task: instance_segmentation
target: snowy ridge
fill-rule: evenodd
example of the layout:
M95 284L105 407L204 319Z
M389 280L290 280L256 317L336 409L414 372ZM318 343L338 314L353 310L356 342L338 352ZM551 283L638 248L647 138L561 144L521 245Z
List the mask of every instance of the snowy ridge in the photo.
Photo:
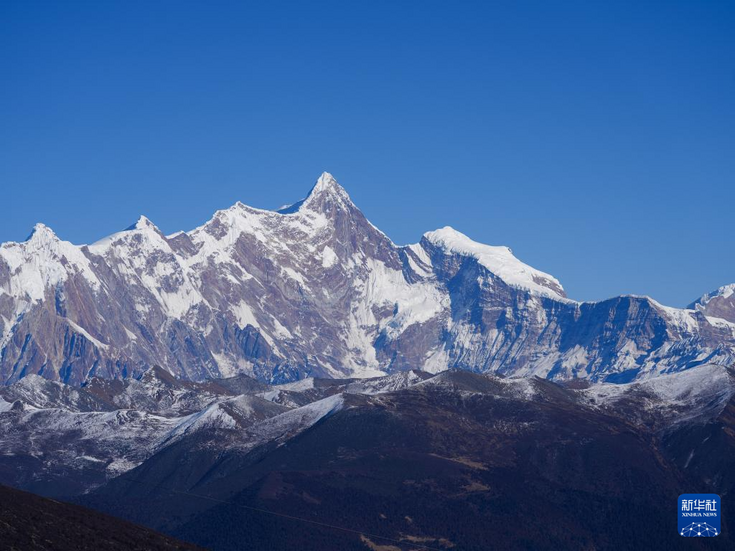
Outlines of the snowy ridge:
M642 403L645 409L630 412L633 416L645 418L646 415L655 415L668 426L698 419L708 419L719 414L735 395L735 379L730 371L722 365L709 364L677 373L666 374L644 381L618 385L610 384L598 384L580 392L584 399L597 407L612 408L628 407L625 402L632 400Z
M427 233L423 235L429 242L443 249L448 252L476 258L478 262L509 285L528 290L536 294L558 300L566 300L566 295L560 283L556 278L533 268L519 261L508 247L484 245L473 241L465 235L450 227L446 227Z
M69 242L60 240L52 230L41 223L35 225L33 230L27 241L22 243L8 242L0 245L0 256L5 262L16 277L11 278L8 285L3 287L3 291L13 297L30 302L40 302L45 296L46 289L54 286L77 274L83 276L95 289L101 284L91 267L88 259L78 247Z
M722 320L735 324L735 284L730 284L719 288L712 292L706 294L689 306L697 311L702 313L708 317L714 325L722 326Z
M252 431L256 438L255 442L259 444L269 441L277 441L287 438L312 426L320 420L341 410L344 405L344 398L340 393L289 411L268 419L252 427Z
M0 404L0 460L4 456L46 458L42 470L68 477L68 470L94 473L93 479L99 483L134 468L153 454L183 439L201 433L230 435L214 437L221 446L222 438L232 438L239 449L248 450L264 443L290 437L308 428L321 419L340 410L345 402L340 394L291 409L253 395L221 395L200 410L186 415L163 415L151 412L171 411L171 395L163 391L175 389L178 396L189 383L182 381L163 381L156 376L125 383L135 391L126 393L130 408L104 410L112 404L104 401L95 402L85 388L80 389L34 376L30 376L1 391ZM206 392L207 382L191 389L196 393Z
M607 384L600 384L594 385L584 391L585 395L593 396L602 401L610 399L615 399L632 391L644 391L669 404L677 403L681 404L690 402L695 399L721 392L732 393L731 378L725 366L710 364L678 373L666 374L646 381L615 385Z
M347 385L344 390L346 393L365 394L370 395L396 391L412 386L421 382L426 379L426 373L422 376L419 372L413 371L392 374L382 377L364 379Z
M730 297L735 294L735 284L730 284L721 287L714 291L706 294L697 301L698 305L699 304L705 305L713 299L719 297L726 299Z

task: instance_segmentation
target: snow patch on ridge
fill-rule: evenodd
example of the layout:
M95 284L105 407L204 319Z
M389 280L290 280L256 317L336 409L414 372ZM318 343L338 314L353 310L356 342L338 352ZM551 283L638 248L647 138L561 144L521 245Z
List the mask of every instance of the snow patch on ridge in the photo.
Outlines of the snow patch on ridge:
M332 248L328 246L325 246L322 255L322 267L326 269L330 268L336 263L338 259L336 254Z
M248 325L258 328L260 327L250 307L245 300L241 300L233 309L233 313L237 321L239 328L244 329Z
M87 331L83 328L68 318L64 318L64 321L76 332L80 334L99 348L105 350L109 347L107 344L103 343L94 337Z

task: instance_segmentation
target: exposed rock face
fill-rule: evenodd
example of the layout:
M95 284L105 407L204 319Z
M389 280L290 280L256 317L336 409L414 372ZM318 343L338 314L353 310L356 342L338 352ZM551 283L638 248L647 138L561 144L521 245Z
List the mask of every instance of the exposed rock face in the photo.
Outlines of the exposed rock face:
M710 318L716 318L710 320L712 323L722 325L722 320L735 324L735 284L730 284L722 287L712 292L705 295L690 305L689 308L694 309L703 313Z
M330 377L366 377L413 369L435 372L450 368L564 379L577 377L621 382L664 372L682 370L705 362L730 363L735 356L735 325L730 307L715 298L686 310L667 308L646 297L620 297L597 303L578 303L567 298L558 280L518 261L508 248L480 245L450 227L427 233L417 245L397 246L367 220L338 183L325 172L305 200L277 212L255 209L239 203L215 214L209 222L189 232L165 236L144 216L133 227L90 245L77 246L59 239L49 228L39 224L25 243L4 243L0 249L0 381L9 384L31 374L78 385L94 376L115 379L137 376L157 364L180 377L198 381L244 373L269 382L296 380L307 375Z

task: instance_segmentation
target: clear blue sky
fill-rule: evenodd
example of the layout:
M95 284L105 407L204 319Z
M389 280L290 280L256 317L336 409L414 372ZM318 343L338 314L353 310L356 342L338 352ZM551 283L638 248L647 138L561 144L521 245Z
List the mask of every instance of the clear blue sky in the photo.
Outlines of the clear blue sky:
M236 200L267 209L300 199L323 170L332 171L371 220L398 243L416 242L425 231L450 224L479 242L509 245L520 259L559 278L573 298L593 301L624 293L646 294L678 307L735 277L735 2L601 2L205 2L40 2L0 1L0 184L3 190L0 241L24 239L37 220L50 225L62 238L82 244L126 227L144 213L166 232L193 228Z

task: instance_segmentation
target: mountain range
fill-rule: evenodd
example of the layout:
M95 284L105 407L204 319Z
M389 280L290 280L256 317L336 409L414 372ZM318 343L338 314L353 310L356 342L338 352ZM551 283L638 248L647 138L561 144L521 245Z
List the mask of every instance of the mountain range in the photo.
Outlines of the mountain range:
M703 296L686 309L669 308L645 296L621 296L598 302L578 302L569 298L558 280L519 261L508 247L482 245L449 227L426 233L418 243L401 247L371 224L332 176L324 172L305 199L274 212L237 203L194 230L166 236L145 216L127 229L90 245L75 245L58 238L51 229L39 223L24 243L7 242L0 247L0 381L7 385L31 375L79 386L95 378L118 379L137 378L157 364L181 380L201 381L247 375L266 383L284 383L310 377L332 378L373 377L414 370L436 373L449 369L556 380L587 379L591 381L630 382L706 364L732 365L735 355L735 284Z
M679 493L717 493L726 504L735 488L735 285L723 286L681 309L664 306L648 297L622 296L599 302L579 302L569 298L558 280L519 261L507 247L483 245L448 227L426 233L418 243L399 247L369 222L331 175L324 173L304 200L273 212L236 204L193 231L165 235L144 216L129 228L90 245L71 245L40 223L25 242L0 245L0 483L53 498L50 502L0 487L19 504L2 509L4 531L20 546L43 537L53 547L74 546L75 533L99 545L186 547L182 540L210 549L382 551L524 549L704 548L677 535L674 509ZM731 548L735 508L725 507L721 534L706 547ZM162 532L175 540L104 516L90 517L80 505ZM27 530L24 516L43 520ZM109 528L109 534L94 529L96 521Z

